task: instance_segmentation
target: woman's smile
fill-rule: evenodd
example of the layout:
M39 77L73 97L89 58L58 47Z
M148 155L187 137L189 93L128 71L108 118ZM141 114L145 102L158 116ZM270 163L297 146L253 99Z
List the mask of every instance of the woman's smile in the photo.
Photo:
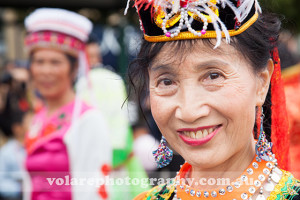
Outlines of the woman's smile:
M215 125L217 126L213 126L199 127L195 129L187 128L185 128L177 130L178 134L179 132L179 137L187 144L193 146L197 146L202 145L208 142L218 133L219 133L222 127L222 125Z

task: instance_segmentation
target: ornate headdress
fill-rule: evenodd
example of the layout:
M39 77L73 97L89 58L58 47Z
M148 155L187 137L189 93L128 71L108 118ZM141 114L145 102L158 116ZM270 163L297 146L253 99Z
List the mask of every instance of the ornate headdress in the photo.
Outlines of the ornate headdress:
M150 42L161 42L165 41L204 38L217 38L217 42L216 46L220 45L222 37L225 37L228 43L230 40L230 36L238 35L244 31L256 21L261 10L257 0L136 0L135 3L140 19L141 28L144 33L145 39ZM125 14L127 11L130 0L128 2Z
M215 38L217 41L215 47L216 49L221 43L223 37L228 44L230 41L230 37L241 34L249 28L258 19L261 9L257 0L128 0L127 6L125 12L126 15L131 1L133 1L139 15L141 30L143 31L145 40L149 42L164 42L177 40L181 40L205 38ZM271 137L273 145L273 152L278 155L278 162L283 169L288 169L288 145L289 141L287 116L285 106L285 99L283 90L283 86L281 78L280 63L277 47L270 53L275 65L271 81L271 100L272 104L271 109L271 130L272 134ZM269 41L272 42L272 37ZM258 116L258 121L261 119Z
M25 40L26 47L31 51L36 48L43 47L48 47L57 48L61 50L71 54L77 56L80 51L84 50L85 44L92 29L92 23L85 17L73 12L61 9L46 8L42 8L36 10L25 19L25 26L28 34Z

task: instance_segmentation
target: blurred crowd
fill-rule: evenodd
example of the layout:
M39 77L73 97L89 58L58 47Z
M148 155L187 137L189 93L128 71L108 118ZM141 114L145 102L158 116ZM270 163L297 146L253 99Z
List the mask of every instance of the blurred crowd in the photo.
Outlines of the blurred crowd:
M112 170L121 170L125 165L128 170L131 167L125 163L134 155L146 173L146 177L151 177L155 178L162 177L174 177L174 173L179 170L179 166L185 161L175 152L173 161L169 166L163 169L157 169L152 153L157 147L161 138L161 134L152 116L146 90L144 93L144 98L140 103L132 99L127 99L128 95L126 83L125 69L116 61L116 54L121 55L123 50L114 35L111 26L99 32L96 28L89 38L86 49L88 61L90 64L89 74L88 78L98 86L92 88L96 101L105 103L100 103L98 108L102 113L108 122L109 127L113 132L121 133L112 136L116 138L123 138L124 145L122 151L124 155L116 150L111 164ZM26 157L26 150L24 146L25 135L32 130L32 122L33 116L41 110L45 103L43 97L37 89L33 86L32 81L29 60L6 60L0 67L0 200L4 199L11 200L22 199L23 182L24 161ZM287 31L282 34L280 49L279 47L285 84L287 104L290 123L291 152L290 150L291 171L300 179L300 173L299 163L300 157L300 97L299 93L300 87L300 68L299 49L297 46L297 38L294 37ZM133 35L139 40L139 36L134 26L128 26L123 33L123 38L126 42L127 53L132 52L126 55L126 62L121 65L128 65L138 47L138 43L133 42L126 39ZM117 85L113 86L109 82L101 81L107 77L120 80ZM118 116L119 109L126 113L126 119ZM129 130L124 133L118 129L122 124ZM82 94L82 99L87 99L88 94ZM89 104L94 105L90 98ZM81 84L79 79L76 84ZM114 157L118 154L118 159ZM83 83L82 88L86 87Z

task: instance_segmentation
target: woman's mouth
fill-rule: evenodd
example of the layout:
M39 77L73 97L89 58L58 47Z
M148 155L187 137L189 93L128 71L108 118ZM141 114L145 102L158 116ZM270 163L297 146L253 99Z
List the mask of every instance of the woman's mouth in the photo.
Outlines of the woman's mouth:
M216 126L200 127L196 129L180 129L176 131L179 132L179 136L185 143L189 145L194 146L202 145L208 142L218 133L222 126L223 125L218 125Z

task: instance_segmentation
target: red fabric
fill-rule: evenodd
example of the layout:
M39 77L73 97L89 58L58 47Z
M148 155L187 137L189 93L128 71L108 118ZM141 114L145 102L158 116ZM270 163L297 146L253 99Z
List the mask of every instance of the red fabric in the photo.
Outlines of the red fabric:
M289 153L289 125L287 116L286 105L283 83L281 76L280 59L278 54L278 50L279 49L275 48L271 53L274 63L274 71L271 80L271 97L272 107L271 105L272 113L272 123L271 128L272 132L271 137L273 145L273 153L275 153L279 166L283 169L288 170L289 166L289 161L288 157Z
M288 118L289 119L290 141L290 155L289 153L290 161L290 170L296 178L300 179L300 97L299 93L300 89L300 71L296 70L292 75L287 76L283 76L284 86L286 98ZM299 63L298 68L300 68L300 64Z

